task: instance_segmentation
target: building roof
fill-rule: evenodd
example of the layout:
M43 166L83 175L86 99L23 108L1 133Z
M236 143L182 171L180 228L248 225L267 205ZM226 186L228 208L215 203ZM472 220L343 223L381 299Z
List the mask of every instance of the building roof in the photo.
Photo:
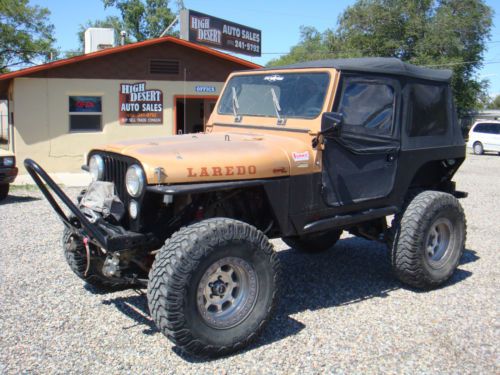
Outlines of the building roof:
M37 73L60 67L109 55L123 52L143 47L167 43L171 43L189 48L212 55L221 59L235 63L251 69L261 68L262 66L240 58L203 46L177 38L167 36L129 44L123 45L73 57L59 60L3 74L0 75L0 81L26 76L33 73Z
M409 64L395 58L373 57L367 58L333 59L304 62L278 67L269 68L269 69L290 68L298 69L303 68L333 68L342 71L351 71L377 73L388 74L444 82L449 82L452 75L452 70L436 69L431 69Z

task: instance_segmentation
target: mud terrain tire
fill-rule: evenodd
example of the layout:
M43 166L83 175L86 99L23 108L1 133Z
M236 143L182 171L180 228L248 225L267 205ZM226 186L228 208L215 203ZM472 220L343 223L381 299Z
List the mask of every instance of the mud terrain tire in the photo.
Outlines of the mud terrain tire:
M450 194L436 191L424 191L413 198L403 213L400 221L396 226L395 236L391 252L391 259L392 267L397 277L403 282L411 286L421 288L428 288L437 287L449 279L457 267L464 250L466 234L466 224L464 212L458 200Z
M81 279L87 283L100 289L110 290L117 289L122 289L131 285L124 281L107 278L102 273L103 260L91 257L90 267L86 276L85 272L87 265L87 257L85 247L81 239L73 235L69 229L65 228L63 233L62 242L63 252L66 260L71 270Z
M211 357L225 355L243 348L256 338L270 318L277 301L279 270L278 258L266 236L259 230L243 222L224 218L213 218L196 223L181 229L170 237L157 255L149 275L148 294L149 310L159 330L181 349L193 355ZM220 299L220 309L215 307Z
M334 246L339 239L342 233L342 230L333 230L326 232L314 233L309 235L298 237L300 236L282 238L283 242L284 242L290 247L298 250L305 253L318 253L323 252L329 249Z

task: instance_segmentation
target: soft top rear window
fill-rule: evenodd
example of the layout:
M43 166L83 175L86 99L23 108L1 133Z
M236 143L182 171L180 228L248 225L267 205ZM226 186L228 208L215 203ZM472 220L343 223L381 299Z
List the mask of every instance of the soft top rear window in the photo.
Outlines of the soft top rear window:
M329 73L320 72L316 73L277 73L236 76L230 79L223 93L218 109L219 114L229 115L295 118L305 118L310 119L315 118L321 113L325 99L330 79Z

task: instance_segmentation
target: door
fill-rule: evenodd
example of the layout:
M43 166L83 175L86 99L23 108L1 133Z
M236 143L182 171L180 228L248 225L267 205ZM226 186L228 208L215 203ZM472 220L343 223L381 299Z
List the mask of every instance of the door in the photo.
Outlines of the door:
M478 140L482 142L485 151L500 151L500 124L492 123L486 123L482 124L478 124L476 127L477 130Z
M496 124L494 125L493 144L493 150L499 152L500 152L500 124Z
M204 102L204 126L206 126L210 117L210 116L214 109L216 104L216 100L210 99L206 99Z
M398 81L391 79L366 76L356 76L352 75L343 77L341 84L341 94L334 107L334 111L342 114L343 118L340 136L326 137L323 155L323 197L326 203L331 206L343 206L367 200L383 198L389 195L393 188L398 162L398 157L400 145L399 132L395 124L399 114L399 96L400 90Z

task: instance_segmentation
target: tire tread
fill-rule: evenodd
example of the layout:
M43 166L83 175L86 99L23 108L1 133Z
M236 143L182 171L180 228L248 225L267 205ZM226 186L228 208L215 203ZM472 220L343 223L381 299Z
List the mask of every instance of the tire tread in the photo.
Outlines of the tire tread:
M222 218L212 218L182 228L170 237L157 255L149 274L148 293L148 302L150 313L161 332L183 350L193 354L211 357L225 355L243 348L253 341L268 322L277 303L277 298L280 269L277 255L274 251L266 236L255 228L245 223L230 219ZM192 276L192 272L203 258L219 245L228 240L248 240L255 244L266 253L273 271L275 288L273 290L272 301L266 314L266 318L259 323L257 330L237 339L229 346L217 347L204 342L195 337L187 327L183 311L183 302L186 292L186 287L189 283ZM202 242L204 246L196 246Z

